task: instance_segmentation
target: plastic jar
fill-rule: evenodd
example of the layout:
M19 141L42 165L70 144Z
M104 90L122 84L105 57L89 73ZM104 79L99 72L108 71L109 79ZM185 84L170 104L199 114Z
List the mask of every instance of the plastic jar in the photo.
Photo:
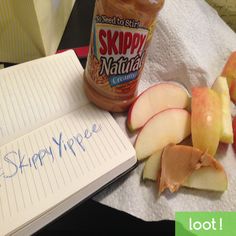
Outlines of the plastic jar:
M146 56L146 52L151 40L156 21L157 14L164 4L164 0L96 0L88 59L84 74L84 84L85 92L88 98L99 107L112 112L121 112L126 111L137 96L137 89L141 74L143 69Z

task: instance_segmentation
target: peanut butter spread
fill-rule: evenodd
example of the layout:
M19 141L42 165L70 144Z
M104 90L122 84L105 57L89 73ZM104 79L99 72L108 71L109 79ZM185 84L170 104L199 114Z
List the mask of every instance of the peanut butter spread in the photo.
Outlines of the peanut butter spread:
M162 155L161 168L160 182L159 191L161 194L164 190L168 188L172 192L176 192L179 188L195 170L197 170L202 167L211 167L215 169L223 170L223 168L219 162L218 162L210 155L190 146L178 145L171 145L166 146Z

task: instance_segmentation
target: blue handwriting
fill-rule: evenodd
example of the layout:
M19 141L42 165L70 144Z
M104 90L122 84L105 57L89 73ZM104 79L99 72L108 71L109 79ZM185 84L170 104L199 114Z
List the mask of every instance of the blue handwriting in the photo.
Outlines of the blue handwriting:
M51 137L51 146L41 148L30 156L28 156L24 153L23 153L21 149L15 150L8 152L3 156L3 160L5 169L0 166L0 178L8 179L13 177L17 175L18 173L23 174L26 169L32 168L36 170L44 165L45 161L48 159L53 163L56 158L62 159L65 153L71 154L72 156L77 157L80 152L86 152L86 140L89 140L95 135L101 131L101 125L96 124L92 124L91 128L87 128L80 133L78 133L69 138L65 138L62 131L57 137Z

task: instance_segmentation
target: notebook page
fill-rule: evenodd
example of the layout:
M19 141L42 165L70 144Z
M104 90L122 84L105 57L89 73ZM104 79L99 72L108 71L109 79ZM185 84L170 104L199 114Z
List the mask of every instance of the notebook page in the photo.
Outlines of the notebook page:
M71 196L79 190L92 183L101 176L110 171L117 172L114 170L132 157L134 161L135 152L131 144L108 112L102 111L89 104L42 127L0 148L0 222L1 228L0 235L9 233L24 224L34 221L37 217L50 210L55 206ZM82 189L80 198L86 196Z
M0 70L0 146L49 122L88 103L88 101L83 91L83 82L83 69L78 60L74 52L71 50L66 52L25 63L12 67Z

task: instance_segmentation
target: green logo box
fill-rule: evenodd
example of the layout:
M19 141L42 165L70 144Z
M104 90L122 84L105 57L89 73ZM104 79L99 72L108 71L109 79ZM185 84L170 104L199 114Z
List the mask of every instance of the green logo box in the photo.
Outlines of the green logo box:
M215 236L236 236L236 212L177 212L176 215L175 231L176 231L175 235L178 236Z

